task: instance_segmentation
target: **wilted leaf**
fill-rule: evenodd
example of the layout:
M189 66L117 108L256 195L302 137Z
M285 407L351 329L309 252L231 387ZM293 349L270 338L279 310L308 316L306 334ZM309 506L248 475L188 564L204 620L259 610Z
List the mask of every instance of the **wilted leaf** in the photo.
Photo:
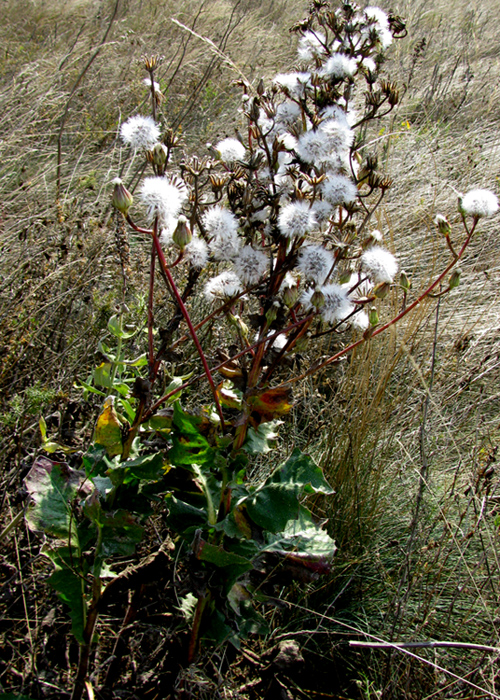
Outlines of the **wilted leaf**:
M43 456L39 456L25 479L25 484L33 505L27 510L26 519L31 530L38 531L43 531L50 535L63 539L69 539L70 533L72 542L77 542L76 524L72 514L71 503L81 488L86 478L83 472L74 470L64 463L54 462ZM91 484L87 483L87 494L91 489Z
M251 394L245 398L252 412L252 418L256 426L263 422L269 421L276 417L288 414L292 407L292 393L290 388L284 387L276 387L257 394Z
M238 410L241 409L242 403L242 392L234 388L234 385L229 381L225 381L217 386L217 394L220 404L225 407Z
M109 457L122 454L123 450L122 435L122 427L114 407L114 397L110 396L105 400L103 409L98 418L95 430L95 442L100 445L104 446Z

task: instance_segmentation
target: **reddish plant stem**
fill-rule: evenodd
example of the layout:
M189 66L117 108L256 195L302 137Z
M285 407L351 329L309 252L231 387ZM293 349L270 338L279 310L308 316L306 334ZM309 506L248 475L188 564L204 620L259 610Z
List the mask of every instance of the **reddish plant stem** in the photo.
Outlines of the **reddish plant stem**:
M477 223L477 219L474 219L473 225L469 233L465 220L464 223L465 228L468 234L466 239L455 259L451 261L445 269L436 279L420 296L388 322L375 330L371 333L370 339L383 332L396 323L410 312L428 296L432 290L438 286L449 272L461 258L467 247L471 239ZM278 385L279 387L291 384L301 380L334 362L342 356L347 354L358 346L367 341L363 337L358 340L329 358L320 364L311 368L302 374Z
M167 263L157 235L157 222L155 221L153 232L153 241L159 261L180 309L188 326L193 341L200 357L204 370L206 376L211 388L218 414L221 420L221 424L222 430L225 430L225 423L221 406L218 399L216 387L209 367L207 361L193 325L188 311L178 290Z
M226 365L237 360L244 355L251 352L260 345L264 343L272 342L276 337L312 320L315 314L310 315L298 321L284 329L281 329L272 335L257 341L252 345L242 350L236 354L220 363L211 369L212 374ZM202 373L185 382L184 384L168 393L153 404L144 416L145 421L166 401L173 396L204 376Z
M150 266L149 292L148 303L148 365L150 376L153 369L155 361L154 352L154 340L153 336L154 314L153 310L154 294L155 268L156 250L153 242L151 251Z

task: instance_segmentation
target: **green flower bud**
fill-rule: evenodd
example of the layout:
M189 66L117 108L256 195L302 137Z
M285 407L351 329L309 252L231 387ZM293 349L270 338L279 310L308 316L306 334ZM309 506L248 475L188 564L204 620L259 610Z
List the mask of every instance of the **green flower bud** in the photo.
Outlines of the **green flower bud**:
M160 143L156 143L150 152L149 160L155 165L160 168L164 168L163 167L167 161L168 154L168 150L164 144Z
M312 306L319 310L319 309L323 307L325 303L325 299L324 294L319 288L316 288L311 298L310 302Z
M133 196L124 186L120 178L116 178L112 181L115 186L112 198L112 205L123 214L126 215L133 202Z
M460 268L455 268L452 273L449 280L449 288L450 290L455 288L459 286L460 282L461 270Z
M178 219L178 222L176 228L173 233L172 238L173 242L182 250L191 242L192 238L192 234L185 216L181 215Z
M377 298L384 299L387 295L390 289L390 283L386 282L382 282L380 283L374 287L373 292Z
M447 218L439 214L435 217L435 223L437 226L440 234L444 235L445 237L449 237L451 232L451 226Z
M405 271L403 269L400 274L400 284L402 288L406 291L407 291L411 288L411 284Z
M288 308L292 308L298 300L299 294L299 289L297 284L292 286L288 286L284 288L283 293L283 300L285 304Z
M377 310L375 306L372 306L369 311L369 314L368 312L370 326L374 327L379 324L379 319Z
M275 300L266 313L266 319L269 324L273 323L276 320L280 306L279 302Z

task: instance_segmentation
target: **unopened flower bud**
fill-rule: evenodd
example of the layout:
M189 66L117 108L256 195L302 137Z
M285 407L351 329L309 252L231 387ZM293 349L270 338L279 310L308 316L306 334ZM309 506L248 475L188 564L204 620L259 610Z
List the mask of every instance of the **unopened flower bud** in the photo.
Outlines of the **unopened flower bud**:
M460 282L461 270L460 268L455 268L452 273L449 280L449 288L450 290L455 288L459 286Z
M285 304L288 308L292 308L298 300L299 294L299 289L297 284L292 286L288 286L284 288L283 293L283 300Z
M370 326L374 327L374 326L378 325L379 321L378 313L376 307L372 306L369 311L369 314L368 312Z
M400 284L402 288L406 291L407 291L411 288L411 284L405 271L403 269L400 274Z
M312 296L310 301L311 305L317 309L319 309L323 307L325 303L325 297L323 292L318 288L316 288Z
M350 269L345 269L339 273L338 279L338 283L341 285L349 283L351 280L352 274L352 270Z
M267 311L266 314L266 319L269 324L273 323L276 320L280 306L279 301L275 300Z
M377 298L384 299L387 295L390 289L390 283L386 282L382 282L380 283L374 287L373 292Z
M263 78L262 77L259 81L256 89L259 96L261 96L264 94L265 90L265 86Z
M181 215L178 219L177 225L172 235L172 239L175 244L182 250L191 242L192 238L192 234L185 216Z
M435 223L437 226L440 234L444 236L448 238L451 232L451 227L449 222L446 217L442 216L443 215L438 214L435 219Z
M112 198L112 205L123 214L126 215L133 202L133 196L125 187L120 178L115 178L112 183L115 185Z
M168 154L168 150L164 144L158 142L154 146L150 152L148 159L155 165L160 168L164 168L163 167L167 161Z

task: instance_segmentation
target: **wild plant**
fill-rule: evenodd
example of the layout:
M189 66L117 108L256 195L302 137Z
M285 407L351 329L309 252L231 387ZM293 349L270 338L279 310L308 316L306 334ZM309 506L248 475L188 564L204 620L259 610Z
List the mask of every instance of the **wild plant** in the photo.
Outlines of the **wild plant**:
M56 567L49 581L70 608L75 636L80 644L80 663L72 698L80 699L87 677L95 625L107 591L127 576L113 571L113 557L134 552L150 512L160 513L169 530L178 563L184 561L185 595L180 606L191 626L188 661L195 659L201 640L239 644L242 637L269 629L262 606L277 604L273 585L293 578L308 582L330 571L336 545L308 508L307 494L333 492L311 457L297 448L260 479L251 478L253 460L264 454L271 463L280 429L294 405L294 387L308 376L325 369L401 320L426 297L446 294L459 284L459 263L481 219L498 211L497 197L487 190L473 190L458 199L463 233L455 233L446 216L435 219L449 258L433 281L418 293L372 222L391 184L370 147L370 128L398 104L398 87L383 76L385 50L406 32L404 21L377 8L315 0L306 19L292 28L298 36L298 70L252 85L242 77L241 129L192 158L183 155L180 135L169 128L155 74L161 58L155 55L143 58L151 97L151 115L134 115L120 126L120 138L143 170L149 165L152 174L142 178L135 197L118 178L112 195L118 242L128 237L151 243L145 355L126 360L126 341L140 339L140 329L127 327L127 308L123 303L107 326L117 345L99 344L104 360L83 387L106 398L81 471L40 456L26 481L34 506L28 513L28 525L53 537L45 551ZM158 327L160 284L169 296L169 320ZM332 338L335 352L324 355L324 338ZM399 308L393 315L385 302L390 296Z

